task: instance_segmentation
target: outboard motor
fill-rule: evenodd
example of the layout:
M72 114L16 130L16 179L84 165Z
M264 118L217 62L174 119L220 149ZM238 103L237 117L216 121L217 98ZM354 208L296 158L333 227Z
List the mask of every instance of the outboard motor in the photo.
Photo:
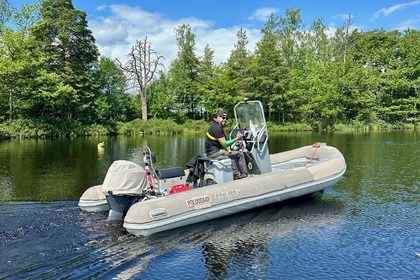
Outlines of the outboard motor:
M134 162L123 160L119 160L113 162L109 168L102 186L102 191L106 196L107 201L110 207L108 218L108 220L121 219L125 216L130 207L141 199L145 197L145 192L148 187L147 173L144 168Z

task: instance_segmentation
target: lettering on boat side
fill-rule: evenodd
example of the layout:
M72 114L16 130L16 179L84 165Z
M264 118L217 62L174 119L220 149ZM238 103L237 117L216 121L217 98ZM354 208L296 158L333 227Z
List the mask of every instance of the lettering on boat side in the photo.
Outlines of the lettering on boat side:
M149 213L152 219L153 218L157 218L162 217L167 215L167 212L165 208L156 208L158 209L154 209L149 212Z
M194 197L186 200L187 207L194 207L194 209L197 209L211 207L211 197L208 195L202 195L204 196Z
M230 198L241 196L243 192L243 191L242 187L241 189L237 189L227 190L223 192L217 193L216 192L213 196L215 200L223 200L232 199Z

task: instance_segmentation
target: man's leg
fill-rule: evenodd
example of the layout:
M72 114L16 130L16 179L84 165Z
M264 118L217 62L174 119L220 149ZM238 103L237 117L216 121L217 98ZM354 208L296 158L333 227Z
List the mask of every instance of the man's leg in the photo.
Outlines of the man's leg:
M235 166L234 174L235 172L240 173L241 178L242 177L246 177L248 175L248 171L247 169L245 160L243 152L239 151L232 151L229 156L229 157L235 161L232 165L232 167Z
M236 155L233 157L231 157L231 153L217 152L210 155L210 158L215 159L224 157L228 157L231 159L231 163L233 175L234 179L240 179L241 175L240 170L239 172L236 162L236 158L235 160Z

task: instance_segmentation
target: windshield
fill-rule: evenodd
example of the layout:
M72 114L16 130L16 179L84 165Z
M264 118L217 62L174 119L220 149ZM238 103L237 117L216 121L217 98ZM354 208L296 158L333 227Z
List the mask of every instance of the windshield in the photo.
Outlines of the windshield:
M266 123L265 124L265 119L261 102L257 101L248 101L246 102L242 102L236 105L234 109L237 124L236 125L238 128L248 130L254 131L258 131L264 128Z

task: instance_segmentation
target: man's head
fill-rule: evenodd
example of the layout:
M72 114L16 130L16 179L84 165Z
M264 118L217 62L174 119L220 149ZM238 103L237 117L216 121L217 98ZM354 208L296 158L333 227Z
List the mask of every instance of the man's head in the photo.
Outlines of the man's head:
M225 124L227 119L228 119L227 112L226 110L222 109L218 111L215 117L215 120L223 125Z

